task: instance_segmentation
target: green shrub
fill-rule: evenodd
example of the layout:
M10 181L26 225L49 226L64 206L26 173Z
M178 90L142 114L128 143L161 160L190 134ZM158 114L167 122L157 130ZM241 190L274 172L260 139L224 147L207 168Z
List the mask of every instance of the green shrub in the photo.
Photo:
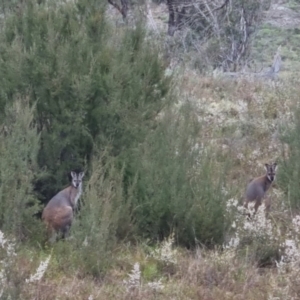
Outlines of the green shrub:
M119 228L128 228L130 224L129 206L130 206L129 197L126 202L123 198L123 189L122 185L123 177L123 173L116 168L113 159L109 158L105 153L100 156L94 156L91 166L90 177L84 188L84 195L80 211L72 228L72 237L71 242L74 253L75 264L87 274L98 276L102 274L105 270L113 261L112 251L116 245L118 232Z
M299 188L300 182L300 110L296 108L294 115L294 119L295 123L287 128L281 128L284 129L281 136L283 144L283 149L280 166L278 173L278 183L285 193L287 197L288 205L292 210L300 210L300 192ZM287 144L289 148L288 156L284 148L284 144Z
M48 200L66 183L67 173L72 169L82 167L85 163L89 165L94 147L104 149L110 146L110 155L120 158L120 167L125 162L130 165L130 154L143 141L147 133L155 124L155 116L166 104L170 81L164 74L165 67L163 61L158 55L158 51L151 41L147 40L142 24L138 24L134 29L127 27L118 30L107 20L104 12L105 2L82 0L72 3L59 3L50 0L39 5L34 1L23 2L21 14L12 11L5 17L3 29L0 33L0 70L3 75L0 79L0 109L16 93L22 94L30 88L30 100L31 104L36 102L35 121L41 137L38 158L39 166L48 172L36 180L36 187L42 200ZM135 175L126 171L126 176Z
M0 223L0 227L4 232L13 234L14 237L22 240L37 233L40 227L39 222L34 216L40 209L38 201L33 193L33 180L38 173L37 158L40 137L33 121L34 107L30 107L27 98L19 97L10 104L6 106L5 113L5 117L0 127Z
M187 105L177 114L168 109L171 98L171 77L165 75L165 66L158 49L147 36L142 24L138 24L133 28L126 27L117 29L106 18L102 2L83 0L72 3L58 3L50 0L38 5L35 1L26 1L18 14L13 11L6 15L0 35L0 70L3 75L0 79L0 109L10 103L13 96L28 93L29 104L37 103L34 112L34 123L40 138L36 145L38 166L43 172L36 171L35 187L41 199L46 202L65 185L68 171L85 165L88 171L86 177L89 182L86 188L86 195L77 220L79 229L74 225L75 249L79 249L85 266L90 263L91 273L101 273L105 260L88 254L95 247L102 253L99 257L108 257L116 237L122 238L135 233L139 237L147 237L154 241L168 236L174 230L178 242L189 246L199 242L211 245L222 242L226 223L224 217L224 197L222 190L225 184L226 162L220 162L209 145L198 140L202 128L193 112L194 108ZM95 149L107 152L101 163L95 158ZM87 239L89 252L81 245ZM101 199L112 199L111 201L97 202ZM126 213L120 213L120 209L124 209Z
M146 143L141 148L140 157L136 160L140 168L137 183L137 193L135 199L134 215L139 235L150 238L154 240L168 237L174 229L177 241L182 245L191 246L201 242L209 246L223 242L223 236L226 226L226 222L224 218L225 198L221 190L225 185L226 165L218 161L210 147L198 140L201 132L201 127L190 105L186 105L178 114L170 112L165 114L158 129L153 134L148 136Z

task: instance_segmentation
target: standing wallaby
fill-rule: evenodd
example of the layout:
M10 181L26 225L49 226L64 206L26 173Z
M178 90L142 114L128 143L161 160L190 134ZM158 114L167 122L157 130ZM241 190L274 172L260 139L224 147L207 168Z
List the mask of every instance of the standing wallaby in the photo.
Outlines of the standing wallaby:
M64 189L54 196L48 203L44 209L42 215L42 219L45 223L47 227L48 232L51 237L49 242L54 242L56 238L56 233L61 232L64 238L67 235L71 226L73 218L73 212L76 207L78 201L82 192L82 179L85 173L81 172L77 174L72 171L71 174L72 180L72 184L68 187Z
M275 179L277 164L275 163L270 165L269 164L265 164L266 174L260 177L255 178L248 184L245 195L245 203L244 205L247 209L249 202L255 202L254 208L256 213L258 208L262 203L262 200L264 197L267 191L270 187L272 183ZM269 202L268 207L269 209L270 204Z

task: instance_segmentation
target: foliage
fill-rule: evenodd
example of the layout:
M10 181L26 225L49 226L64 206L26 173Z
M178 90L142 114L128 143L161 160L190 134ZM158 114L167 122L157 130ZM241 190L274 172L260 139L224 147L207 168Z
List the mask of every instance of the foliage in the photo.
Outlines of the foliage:
M29 267L34 267L38 261L36 255L34 260L32 257L28 257L28 251L25 255L25 252L21 250L20 244L16 242L13 238L6 236L0 229L0 299L17 299L24 298L24 291L30 287L29 290L34 290L39 289L39 285L44 275L48 268L51 257L51 254L44 259L40 261L39 265L35 271L31 273L28 279L25 277L29 274L23 270ZM30 259L30 262L24 265L24 260L27 260ZM25 268L20 271L20 264ZM38 286L35 288L35 284Z
M0 227L6 232L11 234L19 240L32 236L39 231L38 221L33 217L40 209L37 199L33 194L33 189L32 182L38 173L37 158L40 138L33 120L33 113L34 107L30 107L27 98L21 98L14 99L12 103L6 105L4 121L2 121L0 135Z
M123 173L116 168L113 160L104 153L101 156L95 155L91 165L91 176L86 184L84 196L80 211L77 216L76 222L72 228L72 235L73 239L70 241L72 246L72 252L76 253L74 257L76 266L81 267L85 273L95 276L101 275L112 262L111 250L116 246L118 231L121 227L123 231L129 226L130 220L129 210L130 202L130 197L124 202L122 185L123 177Z
M277 233L280 231L274 221L266 217L265 202L259 207L255 214L254 203L249 204L248 209L243 206L239 206L237 200L233 199L229 199L226 204L227 218L232 219L231 233L230 231L231 239L224 248L235 249L237 254L244 259L246 258L249 263L258 265L260 267L275 266L276 261L280 260L280 245L283 240L281 236Z
M279 170L279 182L280 186L284 191L286 195L288 200L288 204L293 211L300 209L300 203L299 199L300 193L299 189L300 177L300 166L299 162L300 156L300 112L299 108L294 111L294 120L293 125L283 128L282 126L282 135L281 135L283 146L285 142L288 145L289 151L288 155L283 151L281 168Z
M1 73L6 75L1 78L0 107L3 107L10 97L18 93L22 94L30 88L29 100L31 104L36 102L35 120L41 139L38 160L39 166L46 169L47 174L37 180L36 187L41 199L47 200L66 183L67 174L71 169L82 168L84 164L89 164L95 143L103 149L110 145L110 155L115 156L124 156L121 160L143 140L146 133L153 124L155 116L168 101L164 100L168 92L170 79L165 77L163 64L155 47L145 39L145 33L141 25L118 32L105 18L103 2L80 0L75 3L57 3L57 1L47 1L38 5L35 1L28 1L19 13L11 12L6 18L0 36L1 43L0 50L0 65Z
M185 106L178 114L166 108L172 96L169 92L172 77L165 75L164 64L158 53L158 49L147 38L142 25L117 31L106 19L103 5L96 1L80 0L74 4L49 1L39 4L32 0L22 6L21 15L11 12L5 19L5 25L0 34L0 68L6 75L1 78L0 105L5 106L16 93L28 93L29 104L37 103L34 111L34 123L40 136L38 158L38 166L46 171L41 174L37 172L36 190L42 200L47 200L62 187L70 169L88 167L87 178L91 176L87 186L87 202L82 204L79 222L80 229L74 231L76 249L86 240L88 247L102 249L100 257L107 255L115 242L111 237L117 236L121 238L135 234L142 237L149 237L152 241L166 237L174 230L178 243L191 246L198 242L208 245L222 243L225 223L223 215L224 210L222 188L224 184L224 164L217 162L218 158L209 153L209 147L199 144L197 137L201 129L191 107ZM98 258L88 255L85 264L90 261L91 272L100 273L103 267ZM101 153L105 150L104 162L93 162L95 148ZM122 206L126 214L118 213ZM112 203L103 200L112 198ZM106 215L111 216L111 220L106 220ZM91 251L83 251L82 260L85 254ZM100 198L105 202L96 202ZM133 223L129 218L132 213Z
M224 197L222 190L225 184L226 164L218 162L216 157L204 143L200 144L197 139L201 131L201 127L193 111L193 106L185 105L179 114L170 111L165 114L158 129L150 135L141 150L140 158L136 160L139 165L139 170L137 184L137 193L134 199L135 208L134 215L139 235L153 239L168 237L174 229L176 239L179 243L188 246L192 246L199 242L210 246L214 244L223 242L223 235L226 224L224 217Z
M254 34L256 33L263 18L264 13L270 6L271 0L258 1L242 1L238 0L230 1L216 0L208 2L200 0L195 2L182 0L183 1L168 0L169 16L169 32L171 36L176 29L185 30L180 36L183 51L195 50L202 53L202 67L220 67L225 71L236 71L245 65L251 53L251 45Z

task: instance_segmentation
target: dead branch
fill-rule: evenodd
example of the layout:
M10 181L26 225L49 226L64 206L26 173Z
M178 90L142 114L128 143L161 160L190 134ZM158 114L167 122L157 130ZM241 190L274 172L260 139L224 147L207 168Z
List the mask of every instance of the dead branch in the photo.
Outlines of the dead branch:
M110 4L118 10L122 15L123 19L126 19L128 11L128 0L121 0L121 6L113 0L108 0L109 5Z

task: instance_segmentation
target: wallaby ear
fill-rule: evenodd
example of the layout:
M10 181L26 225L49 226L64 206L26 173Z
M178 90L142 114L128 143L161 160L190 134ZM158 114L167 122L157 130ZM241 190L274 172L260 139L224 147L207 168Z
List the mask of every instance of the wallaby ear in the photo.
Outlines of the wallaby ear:
M84 172L80 172L78 175L79 179L82 179L84 176L85 175Z
M273 164L274 172L276 171L278 167L277 163L275 163Z
M264 166L266 171L268 172L269 168L269 164L266 163Z
M76 179L76 177L77 177L75 172L73 171L71 171L71 173L72 179Z

